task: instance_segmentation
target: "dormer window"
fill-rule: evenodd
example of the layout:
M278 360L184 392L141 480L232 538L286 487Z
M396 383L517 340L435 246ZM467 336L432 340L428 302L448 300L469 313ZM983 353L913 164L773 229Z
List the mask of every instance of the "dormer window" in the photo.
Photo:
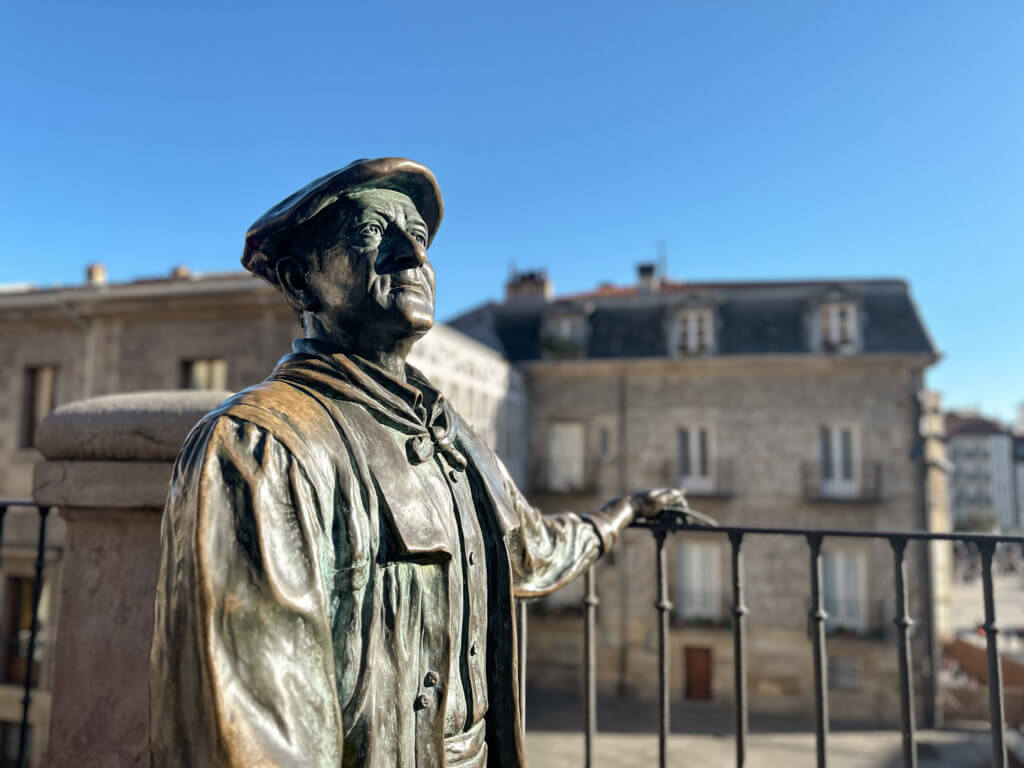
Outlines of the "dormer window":
M677 319L675 353L680 356L691 356L711 353L714 348L714 336L713 315L711 309L688 309L680 312Z
M828 352L851 353L856 352L859 346L857 310L856 303L845 301L843 302L827 302L820 307L820 320L822 350Z
M582 343L584 332L584 320L582 316L562 316L553 319L552 324L552 331L554 336L562 341Z
M587 331L587 319L584 313L560 313L550 315L544 318L542 330L542 345L545 357L554 358L575 358L583 356L586 347Z

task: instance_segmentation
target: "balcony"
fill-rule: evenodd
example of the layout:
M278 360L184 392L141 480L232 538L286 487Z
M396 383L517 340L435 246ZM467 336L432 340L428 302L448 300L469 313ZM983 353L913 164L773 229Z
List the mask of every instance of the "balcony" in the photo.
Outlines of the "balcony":
M539 494L569 496L585 496L597 494L600 487L602 460L595 459L583 460L572 466L553 466L549 460L543 459L531 460L530 465L533 491Z
M735 486L734 463L732 459L721 458L710 461L704 475L680 475L675 461L671 460L667 461L664 475L666 484L685 489L688 499L725 499L732 498L735 494Z
M883 501L883 466L881 462L864 463L854 467L849 477L843 477L841 472L826 471L820 462L806 462L801 465L800 479L803 497L807 501L819 503L835 502L869 504L876 504Z

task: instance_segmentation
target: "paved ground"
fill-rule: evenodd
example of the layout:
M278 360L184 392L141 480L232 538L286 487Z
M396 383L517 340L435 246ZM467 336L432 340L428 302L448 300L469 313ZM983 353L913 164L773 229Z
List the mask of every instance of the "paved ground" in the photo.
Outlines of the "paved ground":
M896 768L903 765L899 733L872 732L842 732L831 735L828 755L830 768ZM946 732L921 732L918 744L919 768L981 768L991 765L987 734ZM746 768L813 768L816 764L814 741L810 734L785 733L781 734L754 734L749 739ZM680 734L671 736L669 747L669 765L690 768L733 768L735 764L735 748L731 736L708 736ZM621 768L656 765L658 754L657 737L652 734L603 733L598 735L595 765L599 768ZM527 733L527 755L530 768L581 768L583 764L582 734L532 731Z
M580 699L566 693L536 692L527 694L527 755L530 768L580 768L583 764L583 743ZM656 707L653 702L609 698L599 700L600 731L597 738L596 768L620 768L657 765ZM684 768L733 768L735 759L731 709L700 704L696 706L675 702L672 709L672 731L669 748L669 765ZM752 716L747 752L746 768L811 768L816 765L815 744L810 722L799 718ZM830 768L897 768L902 765L901 735L891 730L854 730L833 723L828 752ZM990 763L990 739L986 728L953 731L920 731L918 741L919 768L986 768Z

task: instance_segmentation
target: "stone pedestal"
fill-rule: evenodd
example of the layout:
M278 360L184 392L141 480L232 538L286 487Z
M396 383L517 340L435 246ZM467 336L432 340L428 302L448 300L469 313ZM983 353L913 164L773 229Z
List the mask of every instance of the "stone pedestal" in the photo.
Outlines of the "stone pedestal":
M72 403L55 410L41 425L37 442L45 458L35 469L34 498L38 504L56 507L67 526L55 655L55 672L50 737L44 765L107 766L148 766L148 659L153 622L155 585L159 560L160 523L173 461L187 433L200 417L224 399L228 393L175 391L116 395Z

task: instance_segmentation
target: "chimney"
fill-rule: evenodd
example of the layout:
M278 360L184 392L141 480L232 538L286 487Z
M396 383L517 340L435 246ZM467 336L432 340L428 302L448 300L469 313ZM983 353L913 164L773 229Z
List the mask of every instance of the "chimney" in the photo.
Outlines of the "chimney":
M660 278L657 273L657 264L650 262L643 262L636 265L637 273L638 293L643 294L657 293L660 285Z
M107 272L105 266L101 263L97 262L87 265L86 270L86 284L93 286L101 286L107 284Z
M173 267L170 273L170 277L174 279L185 279L191 276L190 267L183 265L178 265Z
M509 304L519 304L544 303L551 300L553 293L553 285L544 270L535 270L526 272L513 273L506 284L506 292L505 301Z

